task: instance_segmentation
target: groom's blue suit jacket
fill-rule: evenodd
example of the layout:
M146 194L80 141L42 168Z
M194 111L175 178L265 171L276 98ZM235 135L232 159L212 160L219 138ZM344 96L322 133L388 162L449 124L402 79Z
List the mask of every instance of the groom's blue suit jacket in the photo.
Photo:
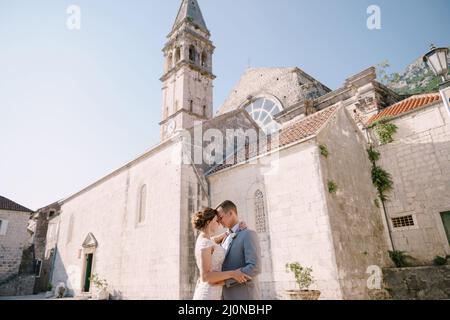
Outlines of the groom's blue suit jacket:
M240 284L233 279L230 279L225 282L223 293L224 300L260 300L261 298L258 280L257 277L261 272L261 252L259 240L256 232L251 230L239 230L229 246L222 268L223 271L230 271L239 269L246 274L252 277L252 280L247 282L244 284Z

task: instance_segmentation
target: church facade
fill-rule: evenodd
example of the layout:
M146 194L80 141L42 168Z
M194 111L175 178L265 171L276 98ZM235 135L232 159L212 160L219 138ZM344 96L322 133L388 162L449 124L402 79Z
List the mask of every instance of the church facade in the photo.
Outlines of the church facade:
M425 230L417 226L422 238L433 233L427 250L404 239L415 239L406 228L395 234L391 218L402 217L412 211L402 212L402 195L396 195L394 204L377 205L377 191L372 182L371 172L372 164L367 155L368 143L378 142L366 125L384 110L404 99L376 81L375 69L370 68L348 78L342 87L333 91L298 68L253 68L246 71L217 113L213 116L213 61L214 47L200 9L196 0L183 0L173 28L163 49L165 61L162 95L160 144L79 192L58 202L59 212L52 229L52 282L54 286L63 281L73 295L88 295L92 290L91 276L95 274L106 280L112 297L118 299L191 299L198 275L194 257L195 234L190 225L191 215L206 206L214 206L227 198L237 204L240 218L258 232L261 242L263 265L259 279L264 299L282 299L284 290L295 289L295 278L285 270L286 263L297 262L312 268L315 281L313 289L321 290L321 299L365 299L371 294L367 284L369 266L389 267L388 250L404 248L408 242L408 251L420 250L423 262L432 259L432 255L450 253L444 224L438 218L438 212L450 211L448 185L443 179L437 189L441 194L441 205L431 214L425 209L414 214L415 219L427 221ZM442 160L437 161L435 171L449 170L449 122L438 99L430 105L438 111L434 115L442 120L437 128L433 119L428 119L441 138ZM231 141L240 140L242 133L258 132L241 140L242 144L228 146L231 131ZM395 150L389 149L382 160L388 167L390 158L396 155ZM220 148L211 144L226 136ZM431 106L423 101L418 108ZM423 203L433 199L431 192ZM226 161L208 161L212 158ZM395 148L395 144L383 148Z

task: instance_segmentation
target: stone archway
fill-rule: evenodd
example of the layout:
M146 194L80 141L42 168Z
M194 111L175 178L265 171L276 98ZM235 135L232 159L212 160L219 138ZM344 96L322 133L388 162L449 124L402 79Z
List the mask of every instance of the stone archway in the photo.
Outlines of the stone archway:
M98 243L95 237L91 232L86 237L82 244L83 258L83 268L81 288L83 293L87 293L91 291L91 281L90 279L92 275L94 267L95 257L95 253Z

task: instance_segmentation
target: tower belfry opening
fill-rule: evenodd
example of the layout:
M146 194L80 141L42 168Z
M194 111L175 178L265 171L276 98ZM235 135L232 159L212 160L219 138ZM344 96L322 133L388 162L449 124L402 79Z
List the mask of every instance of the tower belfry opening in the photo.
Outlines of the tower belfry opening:
M172 136L176 129L189 129L197 122L211 119L213 115L213 81L215 77L212 70L212 59L215 47L210 39L210 33L207 27L197 0L183 0L171 31L167 37L168 40L163 49L165 60L165 66L164 74L161 79L163 83L163 98L161 128L161 141L166 140Z

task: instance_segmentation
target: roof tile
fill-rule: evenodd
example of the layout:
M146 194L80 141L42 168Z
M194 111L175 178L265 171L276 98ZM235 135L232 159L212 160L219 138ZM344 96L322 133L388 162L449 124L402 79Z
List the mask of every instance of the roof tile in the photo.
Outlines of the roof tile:
M437 92L433 93L417 95L412 96L393 105L389 107L384 109L380 112L369 119L368 124L369 125L382 118L387 117L395 117L407 112L420 108L424 107L431 104L441 100L440 94Z
M269 152L272 151L271 141L279 139L279 143L276 147L282 147L307 138L316 135L319 131L322 128L339 107L336 105L315 113L305 118L296 121L281 129L272 139L268 139L267 146L264 145L260 146L259 151ZM227 163L219 165L211 169L208 173L208 175L218 172L249 160L262 153L263 152L259 152L256 143L250 144L252 145L246 144L245 155L246 159L240 159L237 154L234 154L234 158L231 165Z
M0 210L16 211L25 212L33 212L33 211L25 207L18 204L13 201L1 196L0 197Z

